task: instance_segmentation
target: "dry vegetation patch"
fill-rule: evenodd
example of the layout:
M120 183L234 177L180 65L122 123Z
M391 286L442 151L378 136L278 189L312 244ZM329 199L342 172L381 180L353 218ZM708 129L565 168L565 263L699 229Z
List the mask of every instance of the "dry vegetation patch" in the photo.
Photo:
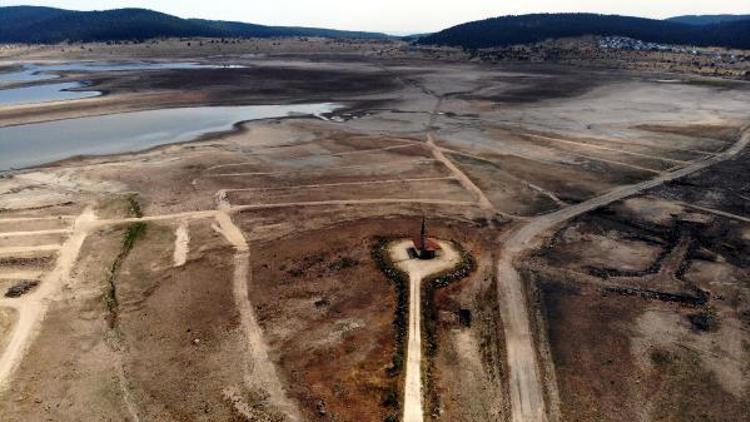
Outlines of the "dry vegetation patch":
M549 341L562 403L561 410L564 419L588 421L634 419L638 417L643 396L638 387L642 374L630 352L631 324L639 313L640 299L612 299L603 297L596 291L587 291L557 283L553 280L543 280L540 285L548 328Z
M135 401L143 416L157 419L200 420L231 419L233 410L224 395L225 388L238 386L245 392L240 369L243 363L241 342L243 338L232 292L232 251L210 227L208 222L191 224L193 242L201 246L182 267L173 268L172 250L174 243L173 227L151 224L124 261L117 277L118 329L121 334L124 366Z
M376 224L355 223L349 226L303 234L253 246L254 275L250 290L256 292L255 301L259 320L276 355L293 396L301 403L304 414L311 418L321 417L325 420L382 420L391 413L391 398L398 389L398 380L388 373L394 348L392 324L395 295L394 289L381 274L370 257Z

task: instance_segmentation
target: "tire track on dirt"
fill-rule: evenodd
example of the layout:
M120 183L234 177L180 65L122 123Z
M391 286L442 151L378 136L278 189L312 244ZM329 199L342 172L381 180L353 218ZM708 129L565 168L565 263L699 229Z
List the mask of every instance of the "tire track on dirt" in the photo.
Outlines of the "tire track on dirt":
M375 148L341 152L337 153L315 154L299 158L299 160L303 160L312 158L333 157L342 157L354 155L367 154L375 152L384 152L412 147L420 143L404 141L406 143L380 148ZM214 170L229 168L234 167L239 167L258 164L253 162L244 162L242 163L223 164L209 167L205 169L206 172ZM264 155L266 154L253 153L247 155L252 156L257 156ZM271 150L271 153L279 152L275 150ZM290 147L298 147L298 145L291 145Z
M667 162L676 165L684 165L689 163L689 161L674 159L629 151L623 149L619 149L596 144L574 141L558 138L547 136L532 134L524 134L524 135L538 139L570 145L581 146L579 147L594 149L628 155L636 157L660 161Z
M174 267L179 267L184 266L187 261L187 256L189 249L189 228L187 220L182 220L177 227L175 234L175 243L173 261L174 259Z
M266 209L289 208L311 206L342 205L372 205L405 204L442 205L451 206L474 207L478 205L474 202L457 201L440 199L389 199L385 198L318 201L261 204L231 205L218 194L219 209L230 214L249 210ZM214 218L223 211L210 210L146 216L139 218L130 218L99 220L93 223L96 227L101 227L139 222L149 222L182 219L205 219Z
M14 247L4 247L0 248L0 255L16 255L31 254L37 252L54 252L60 250L64 246L57 244L49 244L47 245L32 246Z
M409 178L399 179L378 180L368 181L347 182L320 184L299 185L283 187L269 187L247 188L227 189L221 190L228 193L235 192L272 191L295 190L350 186L363 186L383 184L402 184L424 182L429 182L456 180L455 177L450 176L448 177Z
M750 223L750 217L743 216L715 209L682 202L678 203L685 207L708 213L727 218L748 223Z
M473 194L477 198L478 206L484 210L491 211L496 211L493 205L489 200L481 189L462 171L450 160L445 155L441 149L435 144L434 139L431 133L427 133L427 144L430 148L436 160L445 165L454 175L459 182L465 189Z
M236 304L240 313L241 325L247 342L246 344L250 358L246 365L245 384L249 389L258 388L264 390L269 396L269 400L292 420L296 421L300 420L299 412L293 402L289 399L279 378L275 366L268 355L268 347L263 337L262 329L258 323L249 295L248 286L252 283L250 265L250 249L243 234L227 212L218 212L215 217L218 224L218 230L235 249L234 264L233 292Z
M547 197L560 206L568 206L569 204L558 197L552 192L511 173L498 167L496 163L489 159L443 147L439 147L442 151L449 154L468 158L487 163L493 166L497 171L519 183L520 183L537 192Z
M207 174L202 177L209 178L240 177L251 176L297 175L312 174L324 172L334 172L340 170L354 170L363 169L390 168L395 165L404 164L424 165L436 161L432 158L421 157L414 159L403 159L393 160L387 163L367 164L342 166L338 166L319 168L311 168L303 170L284 170L278 171L256 172L219 173L213 174Z
M47 235L62 234L67 234L71 233L71 229L52 229L50 230L29 231L15 232L4 232L0 233L0 238L21 237L27 237Z
M341 200L319 201L300 202L269 204L239 205L233 205L231 209L234 213L247 210L262 209L287 208L294 207L317 206L344 205L376 205L399 204L445 205L452 206L477 207L476 202L470 202L436 199L363 199L361 200Z

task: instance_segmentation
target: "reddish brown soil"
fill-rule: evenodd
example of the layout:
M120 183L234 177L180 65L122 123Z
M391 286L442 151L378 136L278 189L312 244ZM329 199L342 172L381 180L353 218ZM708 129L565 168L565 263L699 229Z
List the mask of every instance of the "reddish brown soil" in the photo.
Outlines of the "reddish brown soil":
M251 245L254 267L251 287L260 322L266 331L266 337L276 355L293 397L299 401L306 418L325 416L323 420L353 421L358 420L381 420L396 411L381 404L388 394L398 392L398 378L389 377L387 372L394 349L393 321L395 306L395 289L376 267L370 256L374 234L382 230L382 223L367 223L308 233L272 242Z
M251 245L254 265L253 281L250 290L256 292L255 300L259 319L293 395L299 401L307 417L320 417L321 402L325 407L325 420L353 421L360 420L381 420L389 415L398 415L397 409L384 403L390 394L400 399L398 378L389 377L387 372L394 349L393 321L395 308L395 292L393 286L378 270L370 256L376 235L398 237L410 236L418 227L417 219L396 218L391 220L362 220L270 241ZM438 220L429 222L429 229L434 236L465 241L471 236L466 226L446 225ZM341 329L353 322L348 331Z
M615 421L637 419L641 400L638 384L642 375L630 353L630 338L632 333L629 327L642 308L641 300L630 298L608 298L600 296L597 291L581 291L553 283L544 283L542 287L544 304L547 315L550 345L558 383L563 420L594 421L608 420Z
M209 226L208 221L191 224L192 236L201 243L194 244L186 265L179 268L172 268L172 247L174 240L174 228L170 226L149 225L145 236L138 240L135 248L126 260L116 281L118 302L117 328L121 333L123 347L127 351L124 357L125 371L133 390L133 396L142 418L189 421L196 420L226 420L232 417L231 407L226 403L223 394L224 388L242 386L243 362L241 343L243 336L239 327L239 316L235 306L232 290L233 256L232 250Z

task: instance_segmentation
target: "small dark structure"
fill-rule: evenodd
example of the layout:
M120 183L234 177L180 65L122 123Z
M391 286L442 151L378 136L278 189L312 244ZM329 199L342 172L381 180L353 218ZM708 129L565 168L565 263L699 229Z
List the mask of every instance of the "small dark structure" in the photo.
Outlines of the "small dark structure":
M434 259L441 247L435 239L428 238L426 232L426 224L425 219L423 216L420 234L413 239L414 247L411 253L414 257L424 260Z

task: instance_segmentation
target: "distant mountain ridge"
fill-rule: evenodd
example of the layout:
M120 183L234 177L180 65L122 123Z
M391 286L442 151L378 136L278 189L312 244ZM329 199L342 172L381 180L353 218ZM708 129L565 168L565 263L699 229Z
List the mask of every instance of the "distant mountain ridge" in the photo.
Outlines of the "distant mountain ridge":
M750 15L742 15L723 14L719 15L692 15L676 16L665 20L678 23L682 23L694 25L706 25L747 20L750 20Z
M385 34L369 32L346 31L316 28L269 26L239 22L215 21L199 19L185 19L151 10L132 8L97 11L76 11L45 7L21 6L0 7L0 42L13 43L55 43L65 41L87 42L94 41L109 41L143 39L162 37L234 37L251 38L286 37L290 36L311 37L377 39L391 38Z
M648 42L683 45L710 46L750 49L750 19L734 19L701 25L661 20L613 15L603 15L584 13L563 13L559 14L536 14L498 17L462 24L419 39L418 43L422 44L456 46L467 48L486 48L539 42L549 39L590 35L609 36L624 36Z

